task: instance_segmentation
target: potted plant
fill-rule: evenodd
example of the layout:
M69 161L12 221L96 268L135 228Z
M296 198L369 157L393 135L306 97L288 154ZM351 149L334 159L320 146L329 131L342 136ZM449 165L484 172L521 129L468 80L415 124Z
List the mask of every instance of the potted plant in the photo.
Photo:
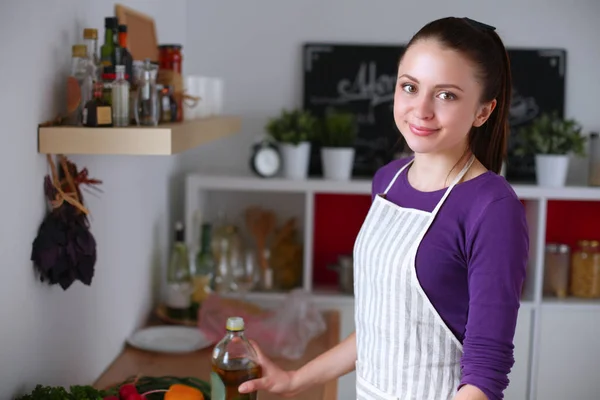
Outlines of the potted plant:
M283 109L278 117L271 118L266 125L266 131L278 145L282 156L284 177L291 179L305 179L308 174L308 169L310 157L311 141L316 129L317 124L317 120L310 112L298 109L290 110Z
M343 181L349 180L352 174L355 152L354 146L357 133L357 125L355 116L348 112L332 110L325 114L322 128L320 133L321 155L324 179Z
M565 186L568 169L570 154L585 156L585 138L581 133L582 129L578 122L572 119L562 119L555 113L544 113L527 126L520 129L519 134L520 147L515 150L518 155L524 155L529 154L535 156L535 165L537 184L541 186L560 187Z

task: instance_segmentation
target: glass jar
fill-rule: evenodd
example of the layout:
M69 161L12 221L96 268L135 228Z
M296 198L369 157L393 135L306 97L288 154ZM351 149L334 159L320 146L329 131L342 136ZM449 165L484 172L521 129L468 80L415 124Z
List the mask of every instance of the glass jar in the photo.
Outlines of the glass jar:
M559 298L565 298L568 292L570 259L571 258L569 245L563 244L551 243L546 246L544 272L544 279L543 294L546 296L555 296Z
M174 71L181 75L182 72L182 63L183 57L181 51L183 45L177 44L167 44L159 46L159 66L161 70L169 70Z
M600 186L600 135L595 132L590 134L589 152L590 156L589 161L589 186Z
M155 126L159 123L160 114L159 95L156 82L157 69L155 65L151 64L150 60L146 58L137 86L137 91L134 110L135 114L135 118L137 125L148 126Z
M571 283L571 294L576 297L587 298L600 298L600 242L593 240L583 240L578 243L578 250L573 255L572 260Z

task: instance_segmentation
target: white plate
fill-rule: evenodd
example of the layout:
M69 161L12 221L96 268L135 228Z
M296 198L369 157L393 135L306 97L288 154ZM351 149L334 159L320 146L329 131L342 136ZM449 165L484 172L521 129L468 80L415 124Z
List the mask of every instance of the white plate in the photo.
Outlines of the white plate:
M142 329L136 332L126 340L130 345L140 349L151 351L167 353L183 353L196 351L207 347L212 344L198 328L179 326L156 326Z

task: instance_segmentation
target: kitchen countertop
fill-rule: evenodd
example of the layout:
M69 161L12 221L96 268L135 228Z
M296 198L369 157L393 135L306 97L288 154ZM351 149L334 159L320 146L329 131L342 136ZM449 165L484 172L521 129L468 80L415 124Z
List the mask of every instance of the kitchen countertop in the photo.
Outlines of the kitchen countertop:
M140 350L126 344L124 349L120 354L93 385L98 388L104 388L121 382L134 375L157 376L178 376L182 377L191 376L209 381L211 368L211 358L213 346L195 352L183 354L160 354ZM333 310L324 312L327 328L325 332L310 342L303 357L298 360L273 359L278 365L287 370L298 368L320 354L333 347L339 342L340 334L340 319L339 312ZM293 399L301 400L337 400L337 379L324 385L315 387L300 394ZM283 399L283 397L266 393L259 393L260 400L276 400Z

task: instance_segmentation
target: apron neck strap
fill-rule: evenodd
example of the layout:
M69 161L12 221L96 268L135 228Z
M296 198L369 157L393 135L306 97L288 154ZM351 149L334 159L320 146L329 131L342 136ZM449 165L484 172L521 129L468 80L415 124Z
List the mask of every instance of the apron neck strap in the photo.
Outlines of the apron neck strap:
M414 157L404 165L394 176L383 193L384 197L388 192L393 185L400 174L409 166L413 163L414 159Z
M475 155L471 155L469 160L460 172L455 178L445 192L443 196L438 203L432 213L434 217L437 213L452 190L456 184L462 180L472 165L475 159Z

